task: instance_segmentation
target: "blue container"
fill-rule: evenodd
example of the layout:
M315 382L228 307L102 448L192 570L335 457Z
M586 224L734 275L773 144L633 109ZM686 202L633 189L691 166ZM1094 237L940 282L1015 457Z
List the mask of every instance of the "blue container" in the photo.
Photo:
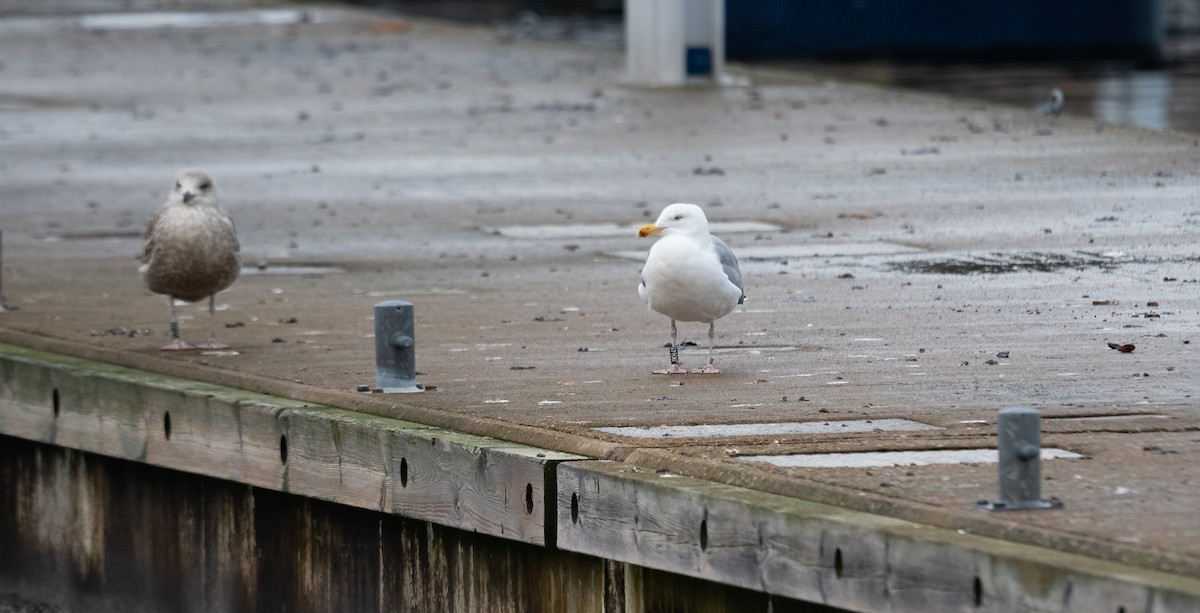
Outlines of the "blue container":
M735 0L726 3L727 56L734 59L757 59L824 56L960 57L1051 60L1062 59L1127 59L1160 63L1164 58L1164 0Z

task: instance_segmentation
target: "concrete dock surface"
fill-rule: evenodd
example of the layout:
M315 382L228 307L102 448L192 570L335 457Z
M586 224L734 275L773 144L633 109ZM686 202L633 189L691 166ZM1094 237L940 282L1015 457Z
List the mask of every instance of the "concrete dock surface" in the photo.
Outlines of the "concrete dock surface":
M654 89L624 83L622 55L604 47L523 39L505 31L323 5L277 6L171 19L148 13L24 14L0 18L0 229L3 233L1 341L378 414L916 521L1190 577L1200 576L1200 414L1197 409L1200 331L1200 136L1118 127L1078 118L822 79L819 75L733 68L734 85ZM167 301L142 287L135 262L146 220L168 194L175 171L194 166L210 171L241 236L244 273L218 300L215 329L230 351L160 352L167 339ZM696 202L741 261L748 301L716 324L718 375L656 376L650 370L666 366L670 322L641 304L635 286L650 241L633 233L671 202ZM757 455L994 449L996 411L1014 405L1042 411L1043 445L1081 456L1044 462L1043 494L1063 500L1063 510L988 514L975 501L996 496L996 465L988 462L819 468L776 466ZM374 385L373 304L395 298L415 303L419 394L393 395L356 391ZM703 362L707 330L703 324L680 323L684 366ZM184 339L202 341L210 324L204 305L181 307ZM759 428L633 431L612 428L765 424Z

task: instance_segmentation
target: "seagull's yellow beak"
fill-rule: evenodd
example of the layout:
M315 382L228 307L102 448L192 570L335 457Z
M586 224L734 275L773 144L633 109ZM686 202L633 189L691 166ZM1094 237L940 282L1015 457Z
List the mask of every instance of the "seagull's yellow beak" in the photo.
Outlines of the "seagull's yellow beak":
M661 234L664 229L653 224L642 226L638 231L638 236L643 238L654 235Z

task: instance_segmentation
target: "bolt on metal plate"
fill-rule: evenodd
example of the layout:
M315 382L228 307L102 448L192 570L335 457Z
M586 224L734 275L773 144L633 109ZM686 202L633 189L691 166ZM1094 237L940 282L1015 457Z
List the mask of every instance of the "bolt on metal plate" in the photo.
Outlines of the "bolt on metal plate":
M998 431L999 478L998 489L998 500L989 503L985 500L977 501L977 505L989 511L1055 509L1064 507L1062 501L1055 499L1046 500L1041 498L1041 471L1040 416L1035 409L1018 407L1004 409L999 412L997 427Z
M415 382L415 350L413 308L412 303L398 300L380 302L375 305L376 385L384 393L405 393L423 391Z

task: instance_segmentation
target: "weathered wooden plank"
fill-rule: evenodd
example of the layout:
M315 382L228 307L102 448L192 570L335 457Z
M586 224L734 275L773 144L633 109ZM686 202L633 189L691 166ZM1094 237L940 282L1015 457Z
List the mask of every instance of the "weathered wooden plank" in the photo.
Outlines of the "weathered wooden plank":
M444 527L412 519L150 466L146 463L120 461L61 447L0 436L0 555L0 594L14 593L70 611L114 613L287 611L297 613L377 611L472 611L494 613L584 613L602 610L603 564L595 558Z
M142 397L140 406L148 427L147 452L143 460L154 465L226 479L249 485L279 490L283 488L285 471L278 449L281 433L276 417L285 408L278 405L207 390L200 394L156 386L131 386L140 389ZM128 396L129 402L136 402L136 398Z
M4 409L0 414L0 425L6 433L31 440L49 441L53 440L56 422L53 408L60 405L60 400L55 393L54 371L19 360L0 360L0 397L4 402Z
M455 527L542 544L552 543L553 531L547 534L547 507L553 508L553 474L547 475L545 469L553 462L583 458L557 452L537 452L532 454L523 446L448 432L444 432L426 440L408 436L397 449L394 467L400 473L407 464L407 479L393 480L393 510L403 515L418 515L430 511L437 515L453 517Z
M0 433L95 453L394 514L539 545L552 543L554 511L546 493L555 491L553 465L582 457L459 433L393 419L320 406L0 345Z
M466 530L507 537L535 544L547 544L546 507L547 478L553 479L553 472L546 469L558 461L582 459L578 456L377 417L323 407L287 409L279 416L289 442L286 489L322 499L428 520Z
M674 475L649 472L611 461L570 462L558 465L558 546L562 549L857 611L1081 611L1110 610L1170 612L1200 610L1200 581L907 522Z
M275 461L286 468L286 481L283 489L304 493L309 496L373 510L390 511L389 496L394 439L400 431L419 431L426 428L419 425L323 407L288 408L279 415L280 436L287 438L287 460L283 461L282 452Z

